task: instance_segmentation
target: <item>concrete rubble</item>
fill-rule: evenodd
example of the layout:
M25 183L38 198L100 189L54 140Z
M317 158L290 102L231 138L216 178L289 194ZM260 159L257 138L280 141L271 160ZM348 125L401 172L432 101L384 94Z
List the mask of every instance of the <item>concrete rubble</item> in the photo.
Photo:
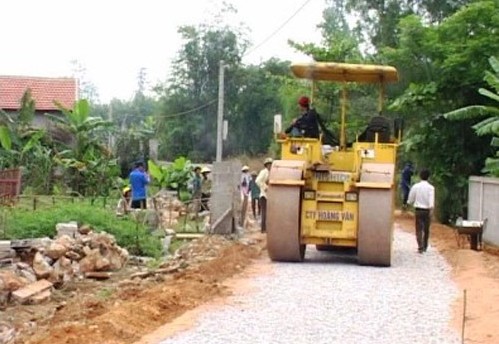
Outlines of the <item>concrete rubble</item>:
M127 250L117 245L114 236L104 232L94 232L87 226L78 227L77 223L71 222L57 225L57 235L55 239L43 238L6 241L0 241L0 262L5 261L4 267L0 272L0 309L6 306L9 302L26 303L39 303L49 298L53 288L60 288L66 283L76 278L82 278L105 279L110 277L110 271L120 270L127 262L129 255Z

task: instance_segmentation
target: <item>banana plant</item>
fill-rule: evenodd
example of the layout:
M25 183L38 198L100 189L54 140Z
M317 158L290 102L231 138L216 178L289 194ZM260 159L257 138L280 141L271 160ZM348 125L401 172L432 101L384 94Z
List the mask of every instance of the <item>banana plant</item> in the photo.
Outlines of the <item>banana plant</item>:
M90 180L103 182L99 176L103 172L115 174L115 161L112 155L103 143L99 138L98 134L104 129L113 126L112 122L103 119L99 117L94 117L90 116L91 112L90 105L86 99L81 99L75 103L72 109L66 108L60 103L54 102L63 115L46 114L49 119L54 123L56 127L71 135L72 139L66 142L59 142L63 148L55 157L55 161L65 168L73 190L81 194L94 193L92 184L85 182ZM109 166L103 169L102 161L111 161ZM101 185L104 193L105 185ZM110 175L109 178L114 178L114 175Z
M485 118L473 126L476 134L481 136L486 135L493 135L491 146L496 148L495 156L487 158L485 162L485 167L483 171L499 178L499 61L497 57L491 56L489 62L493 71L487 71L484 79L487 83L494 91L482 88L477 91L482 95L492 100L497 105L474 105L461 108L444 114L445 118L453 120L457 120L477 118Z
M188 181L192 178L192 162L184 157L179 157L171 164L167 166L162 166L157 164L151 160L148 161L148 169L154 183L163 188L172 190L176 190L179 196L187 190Z

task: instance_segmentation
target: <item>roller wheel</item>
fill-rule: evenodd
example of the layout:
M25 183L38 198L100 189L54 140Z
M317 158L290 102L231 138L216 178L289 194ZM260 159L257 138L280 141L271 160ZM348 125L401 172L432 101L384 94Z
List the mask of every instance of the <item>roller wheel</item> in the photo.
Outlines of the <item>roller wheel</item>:
M361 189L359 195L359 219L358 242L358 257L359 263L363 265L384 266L391 266L393 231L393 191L390 189Z
M300 223L301 201L301 186L277 185L270 185L267 194L267 221L266 225L267 231L267 248L269 256L273 261L277 261L298 262L303 260L305 252L305 245L300 244ZM302 173L300 168L288 168L285 166L279 166L279 161L275 161L271 171L271 180L277 180L281 179L290 180L301 180Z

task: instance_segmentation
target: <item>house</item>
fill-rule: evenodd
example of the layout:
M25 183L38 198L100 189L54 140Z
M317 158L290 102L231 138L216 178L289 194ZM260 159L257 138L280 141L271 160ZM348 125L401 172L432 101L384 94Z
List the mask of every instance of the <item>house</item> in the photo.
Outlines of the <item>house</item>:
M48 123L45 113L51 113L56 114L60 112L54 102L57 101L67 108L72 108L78 97L78 81L74 78L57 78L41 77L19 76L0 76L0 108L8 113L16 113L20 107L20 101L26 90L30 89L32 97L35 102L36 111L33 126L42 128L46 128Z

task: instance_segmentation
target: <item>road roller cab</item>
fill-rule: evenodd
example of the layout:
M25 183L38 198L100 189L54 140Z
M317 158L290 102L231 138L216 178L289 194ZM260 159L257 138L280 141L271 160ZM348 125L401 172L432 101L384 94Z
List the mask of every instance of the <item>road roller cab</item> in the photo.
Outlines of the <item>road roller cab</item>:
M321 139L298 137L287 137L280 132L281 125L277 119L275 127L277 141L281 146L281 157L273 162L270 172L267 206L267 245L270 258L275 261L302 261L304 256L306 245L315 245L320 250L338 247L356 248L359 264L385 266L391 265L395 184L395 168L398 143L401 137L400 129L391 130L389 121L381 116L373 117L366 130L351 143L347 143L345 133L348 83L376 83L380 85L379 114L383 107L384 87L386 83L398 81L397 69L387 66L363 65L318 62L305 64L294 64L290 67L296 77L309 79L313 82L324 81L341 82L343 86L341 104L341 124L338 144L334 146L323 144Z

